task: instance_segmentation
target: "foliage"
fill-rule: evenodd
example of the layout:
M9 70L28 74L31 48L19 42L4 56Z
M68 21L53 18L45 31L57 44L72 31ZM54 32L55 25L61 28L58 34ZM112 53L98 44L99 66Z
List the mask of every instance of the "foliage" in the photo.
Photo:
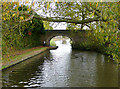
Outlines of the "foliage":
M63 20L64 22L68 22L67 30L83 30L83 28L84 28L88 29L92 31L92 35L91 32L88 34L89 40L86 40L86 42L80 43L78 44L78 48L82 48L88 50L93 50L98 51L104 54L109 55L109 57L115 58L114 59L117 63L118 61L118 35L117 37L118 32L119 16L120 16L118 8L119 8L119 3L117 2L103 2L83 3L79 3L70 2L66 3L57 4L57 6L58 4L57 9L64 12L59 13L61 14L58 13L60 16L69 17L68 21ZM97 18L97 20L95 19L93 18ZM86 18L86 22L84 22L85 20ZM69 6L69 8L66 7ZM91 20L88 19L91 18ZM82 22L81 23L81 24L78 23ZM90 21L93 20L92 22ZM80 35L82 35L81 33ZM61 7L63 8L60 8Z
M3 6L2 19L3 20L2 27L2 48L3 52L2 50L3 55L7 54L8 58L11 53L13 54L15 51L16 50L28 48L38 46L41 44L40 40L38 39L38 35L40 38L40 35L45 33L43 25L43 22L41 20L34 18L31 19L27 21L23 21L22 23L22 19L23 20L26 18L28 18L28 16L21 15L20 13L23 11L29 10L30 8L27 8L29 7L23 5L19 6L19 3L8 3L4 2L2 6ZM30 10L29 13L32 14L32 11ZM16 4L17 6L14 9L14 7Z
M43 21L45 29L48 30L53 30L53 28L54 27L50 26L50 23L46 21Z
M56 46L56 45L55 41L51 39L50 42L50 46Z
M89 49L93 49L98 50L103 53L112 56L115 60L117 63L118 59L118 35L117 37L118 32L119 16L120 18L119 9L119 2L76 2L46 2L42 1L44 2L36 2L37 4L34 3L29 6L31 7L27 7L27 12L25 11L26 9L25 8L20 11L18 11L22 9L20 8L18 9L19 6L18 3L3 3L3 18L2 18L4 23L3 24L4 28L2 29L6 29L6 33L5 36L8 36L3 40L7 39L6 40L10 39L8 43L13 45L12 42L14 38L16 39L16 43L19 44L18 39L20 39L21 36L24 36L23 33L26 27L24 27L23 23L19 23L22 22L30 21L33 17L34 16L34 18L46 21L53 22L64 22L68 23L68 27L66 28L73 29L79 30L78 29L82 30L87 27L88 29L92 31L92 35L90 32L88 36L91 41L87 43L87 42L82 44L82 47L86 47ZM34 15L34 11L39 12L39 10L43 10L42 11L39 16L35 15ZM17 34L17 36L13 33L11 35L15 36L11 38L9 33L11 32L16 32ZM12 9L15 4L18 5L13 9L15 10ZM15 30L18 28L19 28L19 30ZM49 26L48 24L50 23L47 23L48 27ZM27 3L29 2L24 2ZM23 6L22 4L21 7ZM38 8L35 7L37 6ZM22 30L21 28L22 25Z

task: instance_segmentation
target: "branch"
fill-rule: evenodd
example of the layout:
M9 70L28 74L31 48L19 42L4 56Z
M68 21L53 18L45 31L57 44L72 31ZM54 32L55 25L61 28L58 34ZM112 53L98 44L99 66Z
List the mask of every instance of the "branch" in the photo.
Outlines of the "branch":
M72 20L72 19L65 17L52 17L50 18L54 18L61 19Z
M86 5L85 4L86 9L90 12L93 12L93 10L92 10ZM100 14L95 11L95 15L100 16Z
M19 22L23 22L31 20L34 16L34 14L32 15L28 18L24 20L23 20Z
M90 18L83 20L79 20L71 19L73 20L63 19L57 19L50 17L45 17L47 18L36 16L32 17L35 18L46 21L53 22L63 22L70 23L81 24L88 23L96 21L100 21L99 17ZM29 14L25 14L23 15L30 16Z
M94 10L99 12L100 13L102 12L96 8L94 8L91 4L92 9L94 9Z
M100 15L101 11L97 9L92 6L91 5L92 9L95 9L93 10L92 10L88 7L87 3L85 6L86 8L89 12L93 12L95 10L95 15L97 15L97 16L102 18L102 20L106 22L107 20L106 18L106 20ZM96 12L97 11L99 12Z
M94 29L91 25L91 28L88 24L84 24L92 30L94 30Z

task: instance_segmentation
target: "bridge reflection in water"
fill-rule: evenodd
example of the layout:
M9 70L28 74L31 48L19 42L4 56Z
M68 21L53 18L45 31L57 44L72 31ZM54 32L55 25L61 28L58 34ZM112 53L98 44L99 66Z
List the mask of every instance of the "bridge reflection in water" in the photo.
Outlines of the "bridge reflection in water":
M75 86L84 87L116 87L118 83L118 74L117 65L111 62L112 61L108 62L108 58L101 54L96 53L94 52L82 51L72 50L70 45L69 42L66 44L61 44L61 41L56 41L56 43L59 47L59 48L55 50L51 50L46 52L41 55L39 55L30 59L7 70L3 71L3 86L14 86L29 87L33 86L52 87L77 87Z

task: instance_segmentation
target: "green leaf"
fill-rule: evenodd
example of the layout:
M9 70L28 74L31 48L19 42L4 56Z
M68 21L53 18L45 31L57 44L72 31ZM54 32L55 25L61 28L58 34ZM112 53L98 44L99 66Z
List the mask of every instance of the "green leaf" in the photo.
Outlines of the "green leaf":
M108 41L108 35L106 38L106 41Z

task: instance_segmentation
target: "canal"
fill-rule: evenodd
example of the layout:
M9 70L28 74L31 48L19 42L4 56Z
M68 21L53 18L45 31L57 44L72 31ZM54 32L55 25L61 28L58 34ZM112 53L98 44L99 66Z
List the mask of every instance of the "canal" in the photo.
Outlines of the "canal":
M28 60L14 66L3 71L2 73L3 79L2 78L3 83L3 87L117 87L118 85L118 72L117 65L115 64L111 61L105 56L101 54L95 52L85 51L72 50L70 43L67 40L67 43L63 45L61 41L56 41L56 43L59 47L58 49L54 50L47 51Z

